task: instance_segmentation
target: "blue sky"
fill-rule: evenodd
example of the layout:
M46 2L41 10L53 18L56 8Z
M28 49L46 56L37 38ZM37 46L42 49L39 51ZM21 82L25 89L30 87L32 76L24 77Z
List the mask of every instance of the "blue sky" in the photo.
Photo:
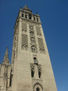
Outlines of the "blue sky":
M3 59L4 54L7 46L9 50L9 58L11 61L12 48L13 36L14 30L14 26L15 22L19 9L24 7L24 5L28 5L28 6L33 12L34 13L38 12L40 15L41 19L44 32L48 48L50 56L53 69L55 77L58 90L59 91L68 91L68 0L0 0L0 64Z

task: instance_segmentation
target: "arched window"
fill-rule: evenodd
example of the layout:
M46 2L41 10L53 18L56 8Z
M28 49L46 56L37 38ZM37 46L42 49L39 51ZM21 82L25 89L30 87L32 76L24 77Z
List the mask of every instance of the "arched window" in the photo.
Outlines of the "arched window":
M33 18L32 17L31 13L30 15L29 13L29 19Z
M22 17L24 17L24 14L22 14Z
M43 91L43 88L41 84L40 83L36 83L33 87L33 91Z
M33 79L34 75L34 67L35 66L31 65L31 76Z
M31 70L31 77L34 77L34 70Z
M9 85L11 88L12 84L12 78L13 76L12 71L11 69L10 76L10 81Z
M36 57L32 58L34 59L34 63L37 64L38 64L38 61Z
M41 68L39 64L38 69L38 75L40 79L41 77Z
M38 87L37 86L36 91L40 91L40 88Z
M40 79L41 76L41 71L39 69L38 73Z

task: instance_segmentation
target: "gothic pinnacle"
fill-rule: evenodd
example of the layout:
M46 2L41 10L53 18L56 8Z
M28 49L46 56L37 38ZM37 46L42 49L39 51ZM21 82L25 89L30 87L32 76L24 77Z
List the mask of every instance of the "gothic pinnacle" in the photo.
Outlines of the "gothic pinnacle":
M9 63L8 53L8 49L7 47L5 54L3 63L6 63L4 64Z

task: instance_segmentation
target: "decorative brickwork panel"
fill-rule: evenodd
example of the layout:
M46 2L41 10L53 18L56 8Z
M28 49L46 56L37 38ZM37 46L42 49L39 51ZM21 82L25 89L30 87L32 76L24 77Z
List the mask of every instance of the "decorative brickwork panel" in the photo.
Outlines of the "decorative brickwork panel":
M29 28L30 36L34 36L34 26L33 25L29 25Z
M33 38L34 34L34 31L31 31L30 29L30 38L32 36Z
M29 29L32 30L33 30L33 25L29 25Z
M36 42L35 38L34 27L33 25L29 25L29 27L30 39L31 51L33 52L37 52Z
M27 50L28 46L28 39L27 35L23 34L22 35L22 48L26 48Z
M31 36L30 39L32 43L33 43L37 42L35 41L35 37Z
M41 31L39 26L36 26L37 35L40 35L41 37Z
M22 23L22 30L23 32L27 32L27 27L26 23Z
M31 45L31 48L32 52L37 52L37 50L36 45Z
M42 38L38 38L39 50L41 51L45 51L44 47L43 40Z

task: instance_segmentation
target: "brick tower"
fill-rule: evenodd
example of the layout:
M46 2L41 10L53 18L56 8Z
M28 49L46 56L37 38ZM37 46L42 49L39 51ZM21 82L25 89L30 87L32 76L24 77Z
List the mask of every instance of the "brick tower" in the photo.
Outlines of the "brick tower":
M13 48L12 51L12 60L10 74L10 78L8 88L6 91L57 91L56 85L54 77L52 68L49 55L47 47L44 36L42 27L40 19L40 16L37 14L33 14L31 10L26 6L24 8L19 10L18 16L16 20L14 32Z

